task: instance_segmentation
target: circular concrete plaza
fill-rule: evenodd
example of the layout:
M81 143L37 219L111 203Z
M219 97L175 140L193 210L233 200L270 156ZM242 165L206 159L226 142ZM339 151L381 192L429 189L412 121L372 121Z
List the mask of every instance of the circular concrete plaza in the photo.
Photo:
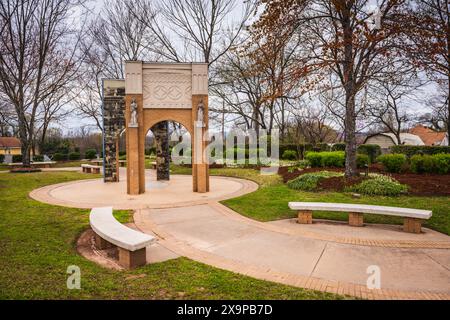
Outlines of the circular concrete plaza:
M176 207L195 204L201 204L213 201L219 201L236 197L257 190L259 186L253 182L236 178L210 177L210 193L193 193L193 186L192 175L172 175L170 181L162 182L156 181L155 170L146 170L146 194L136 195L127 195L126 171L121 168L121 183L104 183L102 179L76 181L62 184L48 186L32 191L30 196L36 200L46 203L70 207L90 209L96 207L112 206L116 210Z

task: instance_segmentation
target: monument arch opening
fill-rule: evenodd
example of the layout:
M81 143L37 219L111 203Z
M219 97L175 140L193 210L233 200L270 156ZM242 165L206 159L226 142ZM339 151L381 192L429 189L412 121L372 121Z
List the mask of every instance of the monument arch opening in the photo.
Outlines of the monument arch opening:
M145 193L145 142L148 131L156 126L160 126L158 131L164 131L163 125L169 121L175 121L184 126L191 136L192 142L192 165L193 191L201 193L209 192L209 167L204 153L207 143L203 137L208 128L208 65L203 63L145 63L141 61L130 61L125 64L126 80L109 80L104 82L104 121L109 124L105 127L104 138L105 182L118 182L118 176L118 132L126 127L127 181L127 191L130 196Z

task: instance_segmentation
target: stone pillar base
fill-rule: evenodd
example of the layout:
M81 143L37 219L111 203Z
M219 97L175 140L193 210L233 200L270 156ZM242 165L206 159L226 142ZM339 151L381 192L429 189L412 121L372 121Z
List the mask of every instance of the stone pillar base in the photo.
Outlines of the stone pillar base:
M301 224L312 224L312 211L299 211L298 214L298 223Z
M363 218L363 214L361 213L349 213L349 225L352 226L357 227L361 227L364 225Z
M421 229L422 221L421 219L409 218L404 218L403 230L406 232L411 233L417 233L417 234L421 233Z
M123 267L127 269L133 269L142 266L146 265L146 248L141 249L133 252L119 247L118 249L119 251L119 264Z
M100 235L95 234L95 244L96 248L100 250L104 250L112 247L113 245L99 236Z
M201 193L205 193L209 192L208 187L207 178L208 180L208 165L206 164L197 164L196 167L196 173L197 185L196 183L197 188L196 192Z

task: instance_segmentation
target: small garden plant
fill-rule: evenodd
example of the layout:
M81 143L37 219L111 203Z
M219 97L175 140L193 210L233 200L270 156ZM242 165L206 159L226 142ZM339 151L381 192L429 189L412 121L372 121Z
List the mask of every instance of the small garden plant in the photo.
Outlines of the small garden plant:
M366 195L373 196L377 195L384 196L397 196L403 194L405 194L408 190L407 186L400 183L394 179L388 176L376 174L372 174L369 178L354 186L350 187L347 191L355 192Z
M320 171L321 172L308 173L300 176L292 180L287 183L288 187L295 190L312 191L316 189L319 182L320 181L327 178L343 176L343 174L338 172Z

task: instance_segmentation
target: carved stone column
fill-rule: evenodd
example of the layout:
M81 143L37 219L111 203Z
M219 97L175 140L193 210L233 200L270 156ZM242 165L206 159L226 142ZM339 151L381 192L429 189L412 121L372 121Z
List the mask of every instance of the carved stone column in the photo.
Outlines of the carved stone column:
M142 75L142 61L130 61L125 64L126 81L125 85L126 99L126 123L127 129L126 133L127 147L127 184L128 194L133 195L141 194L145 192L145 139L143 113L143 98Z
M155 139L156 148L157 178L158 181L170 181L170 160L169 137L169 121L164 121L155 125L152 129Z

